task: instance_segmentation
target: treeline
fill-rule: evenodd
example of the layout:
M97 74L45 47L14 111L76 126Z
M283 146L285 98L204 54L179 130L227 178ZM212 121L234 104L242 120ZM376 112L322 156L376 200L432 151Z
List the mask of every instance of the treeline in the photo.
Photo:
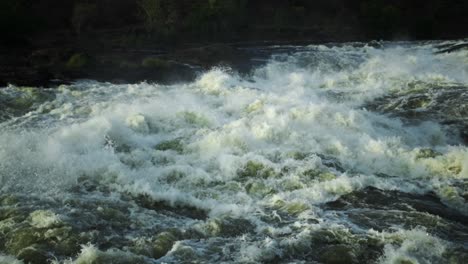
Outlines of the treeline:
M239 39L248 40L252 38L265 39L304 37L337 36L346 35L350 38L374 38L393 39L397 38L418 39L466 37L468 21L468 1L464 0L308 0L122 0L0 0L0 29L4 39L17 39L58 30L66 31L77 38L97 30L110 29L125 29L131 32L140 32L149 36L156 36L162 40L177 40L185 39L210 41L215 40L234 40Z

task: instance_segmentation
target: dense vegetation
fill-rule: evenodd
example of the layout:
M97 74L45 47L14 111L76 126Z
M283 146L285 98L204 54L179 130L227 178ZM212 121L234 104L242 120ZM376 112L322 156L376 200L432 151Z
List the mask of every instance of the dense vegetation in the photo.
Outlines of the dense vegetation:
M72 80L76 78L89 78L101 80L124 79L129 82L142 80L167 78L172 73L177 73L176 79L185 78L180 76L194 76L178 66L188 63L208 68L215 65L243 65L241 52L226 43L265 41L284 42L299 42L364 41L375 39L402 40L463 38L468 37L468 15L468 1L464 0L65 0L0 0L0 87L10 83L40 86L49 84L50 80ZM183 62L176 65L167 61Z
M355 38L409 38L414 39L466 37L468 20L465 13L468 8L468 2L463 0L324 0L204 0L185 0L181 1L167 0L44 0L40 1L28 0L1 0L0 5L0 28L6 38L16 40L26 37L54 31L65 31L78 38L96 30L124 29L127 35L135 34L156 37L162 41L192 40L197 41L295 38L304 37L317 38L321 36Z

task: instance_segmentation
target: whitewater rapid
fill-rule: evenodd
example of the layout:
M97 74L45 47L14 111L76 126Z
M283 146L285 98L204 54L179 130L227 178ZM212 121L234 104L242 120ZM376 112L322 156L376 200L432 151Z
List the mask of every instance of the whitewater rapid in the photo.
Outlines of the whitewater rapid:
M459 263L468 256L468 148L462 136L468 126L468 54L467 49L438 53L446 45L454 45L462 42L356 44L264 47L256 48L272 55L248 74L239 74L228 68L216 68L201 74L194 82L165 85L144 82L137 84L112 84L85 80L51 89L41 89L10 86L0 90L0 184L0 263L53 260L57 263L141 263L206 262L248 263L263 262L296 263L421 263ZM451 91L457 91L450 101L437 99ZM366 195L391 199L362 202ZM441 208L436 210L424 208L419 203ZM25 239L24 230L35 234Z

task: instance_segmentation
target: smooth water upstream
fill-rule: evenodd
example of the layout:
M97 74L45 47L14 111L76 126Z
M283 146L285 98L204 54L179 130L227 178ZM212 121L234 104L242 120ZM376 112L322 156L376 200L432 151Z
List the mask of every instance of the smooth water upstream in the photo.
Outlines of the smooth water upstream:
M0 263L45 263L49 260L55 263L258 263L463 263L468 257L468 49L438 52L463 42L448 42L359 44L250 48L259 54L273 54L246 76L224 69L216 69L203 73L192 83L165 85L143 83L124 85L83 81L53 89L36 89L11 86L0 90Z

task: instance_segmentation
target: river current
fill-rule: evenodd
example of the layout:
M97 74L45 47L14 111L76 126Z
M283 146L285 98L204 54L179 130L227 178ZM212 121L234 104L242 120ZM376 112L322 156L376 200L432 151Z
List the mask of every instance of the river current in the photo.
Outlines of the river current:
M49 89L10 86L0 89L0 263L345 263L467 263L468 253L468 52L464 41L386 42L291 46L249 47L255 67L249 72L240 74L229 68L216 68L199 74L195 81L168 85L154 83L114 84L85 80Z

